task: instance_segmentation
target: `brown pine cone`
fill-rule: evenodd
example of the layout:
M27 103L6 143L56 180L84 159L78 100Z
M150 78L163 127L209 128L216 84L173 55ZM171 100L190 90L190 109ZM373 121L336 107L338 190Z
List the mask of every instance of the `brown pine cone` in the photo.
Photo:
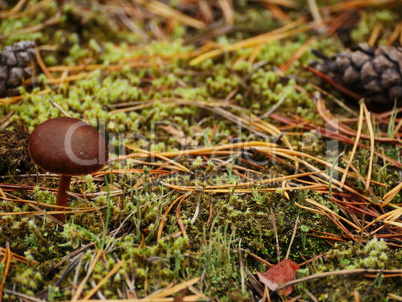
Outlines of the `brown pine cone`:
M35 57L35 42L29 41L22 41L15 43L11 46L5 47L0 53L0 97L6 96L8 89L17 87L22 84L22 80L30 77L32 73L32 68L27 67Z
M323 62L314 61L310 63L311 67L327 75L337 83L353 92L361 95L369 100L374 110L381 111L392 108L397 100L397 107L402 107L402 47L386 46L372 47L365 43L361 43L358 47L346 50L329 58L318 51L312 51L315 55L323 60Z

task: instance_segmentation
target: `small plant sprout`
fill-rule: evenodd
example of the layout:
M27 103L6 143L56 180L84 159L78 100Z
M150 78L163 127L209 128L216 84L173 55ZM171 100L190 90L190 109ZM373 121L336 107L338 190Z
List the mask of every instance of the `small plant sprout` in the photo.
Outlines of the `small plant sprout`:
M307 233L309 232L309 228L305 225L301 225L300 229L301 231L301 233L302 247L304 251L306 248L306 243Z

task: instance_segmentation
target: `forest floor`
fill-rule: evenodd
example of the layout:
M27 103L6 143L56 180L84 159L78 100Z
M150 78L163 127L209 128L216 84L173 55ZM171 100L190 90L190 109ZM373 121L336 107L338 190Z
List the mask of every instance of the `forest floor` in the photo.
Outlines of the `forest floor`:
M340 91L338 83L311 67L315 50L328 57L364 43L374 46L400 46L402 42L402 3L396 0L346 1L159 0L97 1L77 1L0 1L0 50L19 41L36 42L21 52L32 56L24 77L17 78L17 85L8 82L0 106L0 301L210 301L402 301L402 236L401 161L402 109L360 100L349 90ZM27 149L29 134L40 123L59 116L69 116L81 119L97 128L108 141L110 160L102 170L92 175L74 177L70 189L68 210L55 207L59 176L42 171L31 162ZM64 222L51 216L61 211L67 215ZM3 58L0 65L11 68Z

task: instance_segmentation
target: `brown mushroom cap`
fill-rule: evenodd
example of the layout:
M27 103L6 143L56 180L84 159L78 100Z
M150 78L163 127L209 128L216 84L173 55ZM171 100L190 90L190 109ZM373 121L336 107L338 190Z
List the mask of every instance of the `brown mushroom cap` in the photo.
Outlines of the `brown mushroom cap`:
M106 164L108 157L107 145L105 140L95 128L84 122L76 118L64 117L58 117L47 121L37 126L30 136L29 151L32 160L45 171L65 175L82 175L94 173L99 170Z

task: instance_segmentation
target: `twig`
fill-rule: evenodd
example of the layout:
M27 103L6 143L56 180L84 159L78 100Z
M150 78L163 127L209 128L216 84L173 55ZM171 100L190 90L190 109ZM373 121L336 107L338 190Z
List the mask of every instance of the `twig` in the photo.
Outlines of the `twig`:
M294 280L280 286L276 290L277 292L286 287L305 282L319 278L323 278L327 277L336 276L355 275L372 274L378 275L379 274L390 275L390 277L402 277L402 269L397 270L393 270L371 269L352 269L350 270L342 270L315 274L302 278Z

